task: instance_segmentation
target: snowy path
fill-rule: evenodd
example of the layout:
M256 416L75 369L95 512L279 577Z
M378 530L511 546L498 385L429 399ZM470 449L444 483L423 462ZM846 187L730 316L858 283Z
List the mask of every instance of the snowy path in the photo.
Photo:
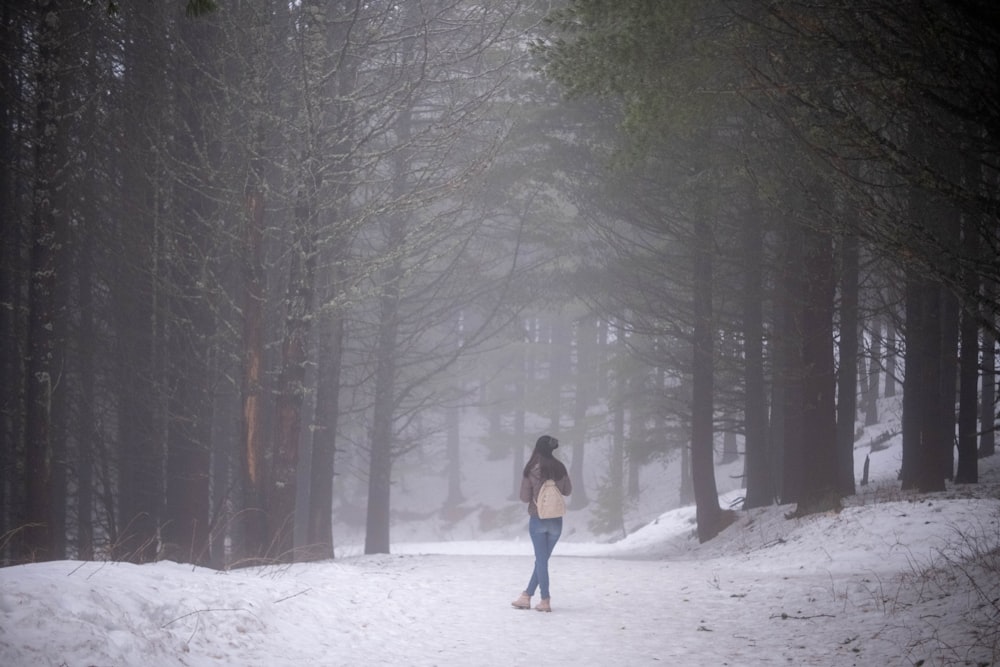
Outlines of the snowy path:
M12 667L24 665L261 665L461 665L502 666L531 665L856 665L885 664L884 655L897 655L916 629L886 614L876 575L797 574L776 563L765 574L757 561L748 569L728 559L657 561L555 556L552 563L554 613L519 611L508 606L530 573L530 556L402 555L350 558L334 562L222 574L166 563L150 566L55 563L20 568L25 577L4 579L0 605L6 623L0 635L0 663ZM49 606L28 602L40 594ZM31 615L19 618L19 607Z
M561 541L551 562L553 614L514 610L510 604L526 583L533 563L528 540L394 544L395 555L341 556L335 561L218 572L167 562L145 565L64 561L0 568L0 667L335 667L385 665L420 667L615 666L670 665L676 667L756 665L873 666L979 666L1000 663L1000 606L1000 460L989 462L985 484L927 497L877 491L843 512L789 520L787 506L748 511L719 537L701 546L691 539L691 509L669 512L617 544Z
M419 568L397 570L385 576L384 596L360 601L361 614L378 625L371 642L356 639L342 663L333 655L325 656L334 664L348 664L364 655L375 664L403 664L536 665L541 654L554 656L553 665L684 665L707 664L841 665L866 664L857 646L872 640L872 629L883 626L880 612L873 623L868 614L876 609L871 592L858 588L860 607L839 598L829 577L783 577L779 586L758 572L719 571L720 563L631 561L571 557L553 558L553 614L514 610L508 606L530 572L531 558L422 556ZM837 633L827 632L830 617L836 618ZM406 652L401 657L385 649L396 645ZM397 588L392 584L403 576L407 580ZM408 578L415 576L423 580L418 586Z

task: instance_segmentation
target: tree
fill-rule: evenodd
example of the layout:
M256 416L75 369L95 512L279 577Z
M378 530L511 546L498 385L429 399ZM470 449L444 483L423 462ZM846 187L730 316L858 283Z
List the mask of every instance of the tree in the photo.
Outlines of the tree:
M59 361L56 356L59 343L56 339L57 331L56 293L61 276L58 270L60 250L66 241L65 203L61 191L65 175L61 168L64 161L61 115L67 104L63 78L68 65L64 59L70 13L62 5L54 3L39 7L36 33L38 56L35 78L37 87L34 126L34 174L30 236L30 276L28 298L27 356L25 398L25 525L21 553L31 559L45 560L52 553L55 539L53 522L54 514L51 493L53 435L51 416Z
M705 220L695 219L694 224L695 245L692 277L694 320L693 324L692 389L691 465L696 504L696 514L699 540L704 542L716 536L724 528L714 473L714 414L714 328L712 324L713 308L713 254L712 249L713 241L711 227Z
M707 180L718 173L711 162L693 157L692 145L726 136L717 109L712 116L717 124L702 133L676 122L675 112L686 118L704 110L697 103L685 108L678 108L676 90L689 91L724 81L724 74L694 65L696 54L707 46L719 26L696 6L683 3L650 7L646 2L623 3L570 3L567 9L553 13L553 20L570 39L541 45L547 60L548 71L574 94L596 93L624 102L624 125L632 134L634 145L665 147L667 156L681 155L689 171L684 191L690 193L688 208L679 214L673 207L660 210L661 217L685 220L690 229L678 233L690 258L689 292L690 305L684 308L692 351L691 372L691 460L700 540L710 539L724 526L714 479L714 391L716 322L712 288L714 276L713 216L720 210L710 206L698 179ZM666 230L672 223L657 221ZM665 69L664 62L674 63Z
M430 381L452 366L466 348L473 349L487 336L510 321L499 308L475 309L478 300L493 303L493 293L509 284L509 277L470 293L466 279L475 268L468 263L478 253L493 263L488 246L474 242L487 220L481 211L467 205L467 185L492 159L505 130L503 116L494 112L494 98L502 83L503 66L516 56L507 26L513 7L499 5L484 13L459 1L406 6L392 26L398 47L378 74L400 86L384 125L387 130L377 144L390 157L376 173L386 183L377 225L365 239L377 249L371 264L376 265L372 336L372 379L368 488L365 553L381 553L389 551L392 462L414 447L407 442L420 437L418 420L413 416L416 406L433 405L438 391ZM471 308L481 317L474 330L462 333L463 347L442 344L455 336L441 336L438 327L447 326ZM466 95L453 94L459 85L466 86ZM436 39L426 37L440 29Z
M996 317L991 317L983 327L982 342L982 388L979 412L979 421L981 429L978 452L980 458L995 455L995 435L997 410L996 405L996 346L997 338L994 332L996 325ZM987 278L983 288L985 293L995 292L996 286L995 282Z
M982 156L995 150L992 130L1000 117L996 105L996 59L980 57L996 39L999 24L995 8L979 1L959 5L911 3L871 3L862 7L821 8L790 2L773 5L772 12L785 36L792 30L813 61L821 58L846 76L830 85L838 94L821 99L804 78L768 77L768 83L826 115L827 135L799 126L805 143L844 177L837 179L845 196L855 197L878 216L868 216L863 235L875 252L904 267L921 286L911 285L906 330L909 387L925 397L904 396L908 409L921 411L904 417L908 454L904 458L903 480L924 489L939 488L951 473L954 418L950 406L953 402L959 308L983 309L989 322L997 308L996 300L967 279L970 271L980 276L996 275L995 253L988 260L972 251L973 245L995 248L994 189L988 186L998 166ZM910 205L901 204L890 188L906 187ZM848 175L859 162L864 165L864 179ZM964 231L958 220L967 214L975 223ZM972 236L980 241L963 247L959 238ZM981 166L972 170L962 167L971 162Z
M803 298L801 363L802 381L802 419L808 430L808 449L803 448L801 487L799 492L797 513L801 514L830 508L831 498L839 498L840 476L837 457L835 397L835 378L832 334L834 303L834 271L831 233L823 230L806 230L805 235L805 248L802 256L804 268L809 266L809 274L804 283ZM832 500L833 506L839 506L838 500Z
M767 394L764 364L764 315L763 311L764 291L763 263L764 259L764 235L759 205L751 203L742 224L742 251L746 259L745 268L745 290L743 300L743 318L745 334L744 349L744 383L746 395L745 440L745 468L747 493L744 505L747 509L765 506L773 503L776 497L769 451Z

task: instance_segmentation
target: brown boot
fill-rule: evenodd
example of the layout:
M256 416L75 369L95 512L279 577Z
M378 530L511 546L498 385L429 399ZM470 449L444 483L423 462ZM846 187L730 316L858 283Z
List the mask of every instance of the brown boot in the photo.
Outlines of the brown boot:
M516 600L511 603L514 608L521 609L531 609L531 599L529 595L524 591Z
M535 608L536 611L545 612L551 612L550 598L543 598Z

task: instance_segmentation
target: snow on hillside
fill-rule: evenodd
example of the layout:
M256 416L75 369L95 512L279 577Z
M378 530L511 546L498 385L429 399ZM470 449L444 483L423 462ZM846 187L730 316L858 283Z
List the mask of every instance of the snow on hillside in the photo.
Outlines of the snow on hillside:
M346 545L334 561L218 572L170 562L147 565L61 561L0 569L0 664L7 667L144 665L155 666L526 665L992 665L1000 660L1000 456L980 461L982 483L927 495L900 492L895 478L900 454L898 435L870 454L872 482L838 512L788 520L789 506L750 510L716 539L701 545L693 537L693 507L673 508L643 521L618 543L586 539L575 512L566 517L567 530L576 525L576 538L560 541L551 564L553 614L514 610L509 604L526 584L532 565L531 546L526 536L394 542L392 555L362 556ZM858 440L858 471L879 434L875 429Z

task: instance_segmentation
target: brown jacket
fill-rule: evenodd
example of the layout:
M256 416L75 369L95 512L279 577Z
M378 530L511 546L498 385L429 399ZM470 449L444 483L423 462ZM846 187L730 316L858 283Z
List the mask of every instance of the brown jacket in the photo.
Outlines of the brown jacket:
M527 477L521 476L520 497L521 501L528 503L528 511L531 516L537 516L537 508L535 502L543 482L541 478L541 471L540 466L536 465L529 472ZM568 474L561 479L555 481L557 487L564 496L570 496L572 489L572 484Z

